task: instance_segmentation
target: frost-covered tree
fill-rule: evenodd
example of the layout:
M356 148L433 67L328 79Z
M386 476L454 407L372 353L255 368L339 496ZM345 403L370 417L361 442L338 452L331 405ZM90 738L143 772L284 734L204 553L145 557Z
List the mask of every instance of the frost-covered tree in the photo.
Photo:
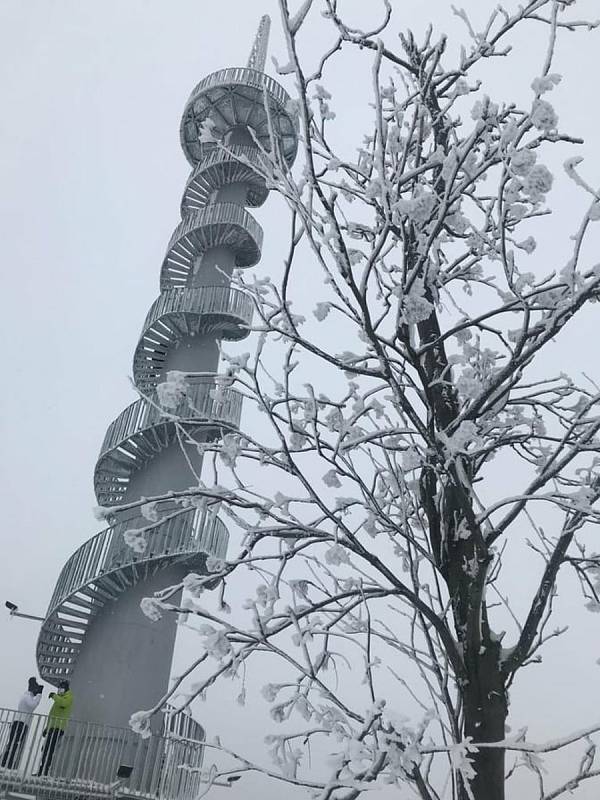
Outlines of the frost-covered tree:
M246 410L258 409L244 430L204 444L205 477L188 491L154 500L149 529L165 501L169 515L195 504L219 507L239 533L225 562L209 559L210 578L219 591L206 593L207 578L189 575L182 606L175 586L143 604L151 617L176 610L195 622L202 640L197 679L187 701L233 678L242 681L276 659L283 679L262 689L277 728L267 736L270 757L257 764L217 740L208 746L231 756L234 765L212 770L209 780L254 769L308 790L312 797L352 799L377 786L395 784L423 800L501 800L513 771L524 766L534 771L542 800L558 797L600 774L593 738L600 725L536 746L523 733L508 732L510 688L523 668L539 662L542 645L561 631L553 628L553 603L562 574L571 569L580 580L583 604L600 609L600 548L593 545L600 493L600 391L590 378L575 382L559 363L552 375L541 356L600 292L600 263L594 263L588 242L600 217L600 193L582 176L576 138L558 118L550 98L559 80L556 41L596 25L574 17L576 0L530 0L515 8L497 7L479 32L462 10L467 42L460 50L432 30L421 41L394 26L390 0L384 0L378 25L364 32L346 24L338 0L307 0L293 8L279 0L289 62L276 68L294 84L301 156L291 175L274 148L256 168L290 208L290 245L279 278L233 276L256 303L254 352L223 356L229 369L221 381L244 393ZM563 168L590 201L577 231L564 230L572 251L566 264L536 260L536 240L559 228L548 203L554 177L547 165L566 149L571 153ZM510 74L510 42L521 27L543 44L545 53L524 106L493 101L480 78L489 67ZM367 70L373 83L368 130L346 131L340 147L333 100L323 84L332 70ZM545 787L542 753L579 741L582 754L564 785ZM328 29L331 46L317 58L302 56L303 37L315 24ZM516 563L527 558L526 605L515 608L508 597ZM228 591L236 581L254 581L254 595L229 615ZM185 375L171 374L158 397L185 394ZM297 298L315 294L310 313L300 316ZM156 707L132 720L141 731ZM310 752L326 755L317 765Z

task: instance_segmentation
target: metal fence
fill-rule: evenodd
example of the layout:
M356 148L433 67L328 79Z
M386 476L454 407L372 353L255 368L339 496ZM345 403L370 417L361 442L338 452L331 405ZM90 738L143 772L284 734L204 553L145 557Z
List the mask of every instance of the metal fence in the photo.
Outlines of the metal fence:
M163 800L194 800L200 791L202 779L200 771L203 755L203 728L191 718L180 714L164 716L163 735L143 739L132 730L70 720L63 731L49 727L49 718L36 714L27 714L9 709L0 709L0 797L10 793L19 793L56 800L71 798L159 798Z

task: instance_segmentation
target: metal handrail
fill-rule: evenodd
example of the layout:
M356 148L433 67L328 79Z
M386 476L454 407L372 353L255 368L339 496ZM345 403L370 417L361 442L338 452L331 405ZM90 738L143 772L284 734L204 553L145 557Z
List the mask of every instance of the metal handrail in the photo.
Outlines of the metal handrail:
M121 796L167 800L195 800L201 788L204 732L201 726L189 717L180 721L181 714L163 716L162 731L145 740L129 729L74 720L68 720L62 733L58 732L49 718L39 714L28 714L0 707L0 788L0 792L26 792L62 800L71 797L99 798ZM119 765L131 766L131 776L121 783L117 777Z
M212 144L210 148L205 149L202 157L194 169L191 176L190 181L199 174L205 170L225 162L239 162L246 167L246 160L252 164L253 162L260 164L265 158L259 148L255 145L229 144L223 147Z
M144 518L117 522L88 540L74 552L64 565L59 577L47 611L47 618L52 617L66 600L85 586L112 572L146 561L190 555L204 552L222 559L226 554L228 534L225 524L213 513L197 509L189 509L151 527L145 535L147 545L144 552L138 553L126 545L123 536L126 530L154 525Z
M184 112L184 117L189 106L194 103L200 94L209 89L217 86L241 84L254 87L260 90L265 90L275 99L277 103L285 107L290 99L284 88L270 76L260 71L245 67L235 67L222 69L210 74L204 78L194 87L186 104Z
M250 325L252 321L254 304L251 296L240 290L227 286L203 286L199 287L176 287L163 291L152 305L145 319L142 329L142 338L151 326L160 318L173 313L188 313L202 315L215 315L233 317L241 320L243 324Z
M203 422L232 427L238 427L241 416L242 395L231 387L222 387L218 389L220 397L216 400L214 394L216 389L215 378L188 385L186 393L174 409L163 409L155 396L151 404L144 399L139 399L126 408L109 426L100 450L99 461L108 453L133 436L156 425L168 423L177 417L181 422L193 424Z

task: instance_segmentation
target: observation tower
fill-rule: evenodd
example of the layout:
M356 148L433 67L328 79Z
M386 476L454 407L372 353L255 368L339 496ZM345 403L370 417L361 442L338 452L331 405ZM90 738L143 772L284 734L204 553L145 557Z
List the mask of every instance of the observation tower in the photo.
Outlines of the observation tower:
M270 20L263 16L246 66L220 70L207 76L194 89L185 106L180 130L182 147L192 170L181 201L181 220L171 236L160 271L160 293L147 314L133 358L133 378L140 396L109 425L95 468L94 485L98 504L110 510L110 526L83 544L67 561L58 579L36 647L40 676L52 685L67 677L74 694L73 718L81 722L126 728L132 712L152 707L168 688L176 630L174 614L152 623L140 610L140 601L161 588L180 582L189 571L203 572L207 556L225 557L228 539L227 527L216 515L196 507L185 509L167 503L143 512L119 510L126 504L194 486L202 468L202 455L188 437L198 442L211 441L239 427L242 396L218 380L220 341L247 337L253 313L253 299L231 285L232 270L255 266L261 258L262 229L246 208L262 205L269 191L255 168L268 151L285 167L293 163L297 148L297 133L286 92L264 70ZM184 378L184 388L167 402L164 388L172 371ZM141 553L126 544L125 532L147 529L137 538L146 542ZM158 735L161 721L153 722Z

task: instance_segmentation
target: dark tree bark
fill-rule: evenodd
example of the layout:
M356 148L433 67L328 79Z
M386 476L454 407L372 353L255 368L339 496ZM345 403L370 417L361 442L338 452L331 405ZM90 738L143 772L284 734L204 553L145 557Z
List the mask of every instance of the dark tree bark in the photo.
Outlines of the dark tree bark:
M464 735L478 742L496 742L504 739L507 710L505 679L498 663L499 645L488 641L482 653L467 665L468 682L463 691L463 699ZM482 748L472 755L475 776L470 785L475 800L504 800L505 751L498 748ZM468 796L463 788L464 793L460 800L467 800Z

